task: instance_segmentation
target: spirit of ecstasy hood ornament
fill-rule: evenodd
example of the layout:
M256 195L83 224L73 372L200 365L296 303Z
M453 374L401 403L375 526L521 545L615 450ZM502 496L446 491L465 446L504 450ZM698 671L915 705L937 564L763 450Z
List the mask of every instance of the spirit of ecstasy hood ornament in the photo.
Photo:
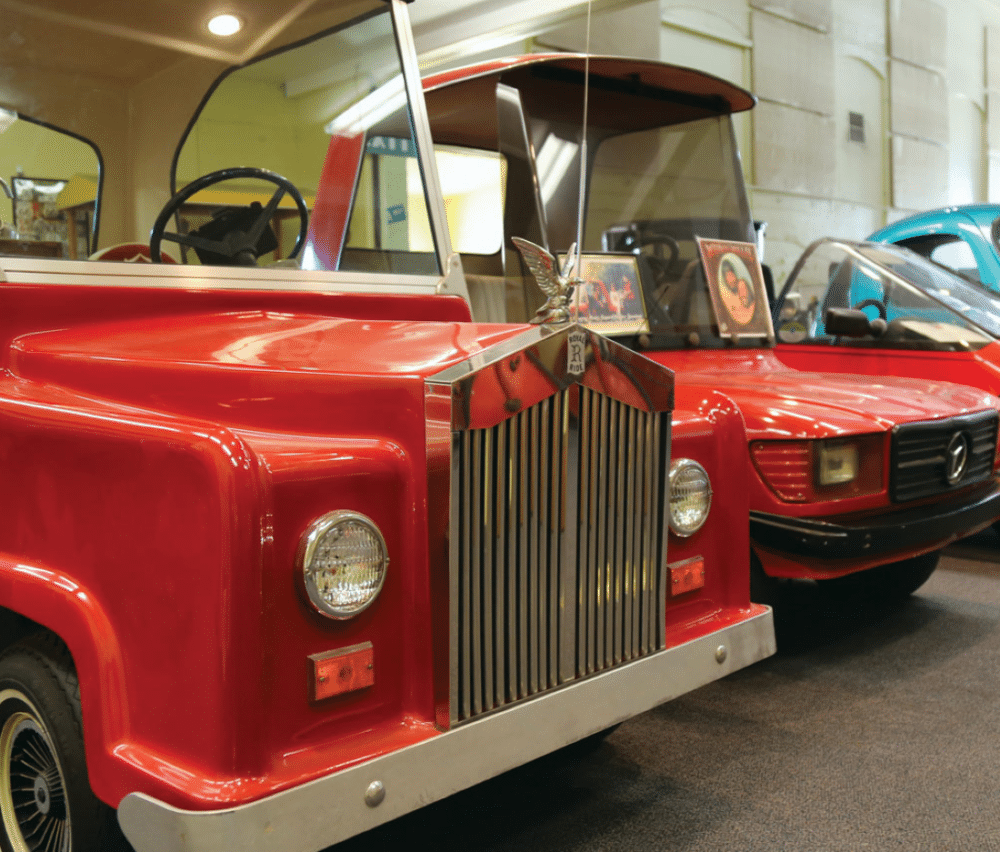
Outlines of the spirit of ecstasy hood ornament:
M551 323L556 324L568 322L570 318L569 305L575 287L583 280L578 277L570 277L576 263L577 245L572 246L560 272L556 259L549 251L530 241L517 237L512 237L512 241L521 253L528 267L547 299L530 322L534 324Z

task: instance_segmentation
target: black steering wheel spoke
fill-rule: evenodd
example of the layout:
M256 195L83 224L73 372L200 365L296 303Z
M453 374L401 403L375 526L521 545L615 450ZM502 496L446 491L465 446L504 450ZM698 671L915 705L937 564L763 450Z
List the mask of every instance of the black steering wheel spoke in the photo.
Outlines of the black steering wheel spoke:
M183 234L165 231L161 235L161 240L171 241L190 248L200 248L207 251L214 252L226 252L226 244L220 241L210 240L191 234Z
M203 263L216 263L226 265L255 265L259 256L273 249L278 241L275 234L267 230L286 194L292 197L298 214L299 228L295 245L288 258L296 258L304 245L308 230L309 213L301 192L286 178L274 172L254 167L243 167L222 170L210 173L190 183L171 198L157 217L150 234L150 253L154 262L162 262L161 243L165 240L195 249ZM211 220L188 234L166 231L167 224L195 194L212 185L234 179L254 179L267 181L277 186L265 207L256 201L247 207L228 207L216 213ZM201 229L208 230L208 235L197 233Z

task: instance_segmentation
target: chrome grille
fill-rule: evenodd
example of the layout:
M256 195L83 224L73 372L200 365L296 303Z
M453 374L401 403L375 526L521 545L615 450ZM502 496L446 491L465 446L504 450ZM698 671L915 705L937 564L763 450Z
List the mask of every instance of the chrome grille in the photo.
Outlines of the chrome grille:
M987 478L992 472L997 443L998 416L996 412L984 412L938 421L906 424L896 427L893 433L891 461L890 494L894 501L900 502L932 496L960 488ZM966 472L957 483L949 484L946 472L946 451L954 436L963 432L969 439L969 452Z
M451 722L457 723L664 648L666 545L666 472L669 456L670 412L648 413L617 401L576 383L491 428L453 431L451 506L451 587L453 598L451 637Z

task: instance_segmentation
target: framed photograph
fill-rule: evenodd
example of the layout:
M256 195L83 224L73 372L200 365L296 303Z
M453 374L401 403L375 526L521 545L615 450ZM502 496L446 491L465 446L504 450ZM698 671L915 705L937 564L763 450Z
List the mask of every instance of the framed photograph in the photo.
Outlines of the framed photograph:
M751 243L705 239L698 237L697 242L713 307L721 336L735 338L764 338L773 339L774 333L762 272L755 245Z
M14 199L13 203L14 227L21 240L58 242L66 244L68 237L66 215L58 206L59 195L68 182L63 179L35 178L14 175L9 182Z
M579 276L584 280L578 285L572 296L570 308L571 317L587 327L606 334L644 333L649 331L649 327L636 259L632 254L583 254L580 258ZM560 266L565 263L565 255L559 255Z

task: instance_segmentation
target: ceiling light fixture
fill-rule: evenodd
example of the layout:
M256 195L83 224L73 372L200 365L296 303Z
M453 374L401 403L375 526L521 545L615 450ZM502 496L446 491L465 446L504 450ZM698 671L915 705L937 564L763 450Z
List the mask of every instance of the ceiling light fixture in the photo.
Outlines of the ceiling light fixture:
M221 37L226 37L234 35L242 29L242 21L234 15L230 14L221 14L215 16L209 20L207 26L210 32L215 35Z

